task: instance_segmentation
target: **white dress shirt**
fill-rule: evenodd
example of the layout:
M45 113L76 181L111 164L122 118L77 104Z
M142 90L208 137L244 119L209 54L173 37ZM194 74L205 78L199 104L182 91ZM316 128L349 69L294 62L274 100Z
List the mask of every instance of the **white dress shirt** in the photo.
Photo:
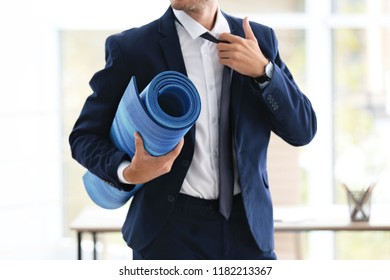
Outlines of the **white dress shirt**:
M195 145L193 158L187 174L185 178L180 192L195 197L206 199L217 199L219 194L219 171L218 154L219 146L218 141L219 133L219 108L221 93L223 67L218 60L218 53L215 44L199 36L208 31L217 38L224 32L230 33L230 28L227 21L219 9L213 30L209 31L183 11L173 10L176 17L181 23L176 22L176 27L181 47L188 78L193 82L199 93L201 101L201 112L196 124ZM127 183L123 176L123 170L128 166L129 162L123 162L118 169L118 175L121 181ZM235 178L234 194L240 193L237 170L235 170Z

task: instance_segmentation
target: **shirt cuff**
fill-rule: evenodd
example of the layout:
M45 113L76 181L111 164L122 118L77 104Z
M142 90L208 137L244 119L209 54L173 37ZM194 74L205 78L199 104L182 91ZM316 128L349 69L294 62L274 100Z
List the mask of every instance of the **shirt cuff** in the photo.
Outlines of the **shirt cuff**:
M117 170L117 174L120 182L126 184L132 184L124 178L123 173L124 169L128 167L131 163L130 161L122 161L119 166Z

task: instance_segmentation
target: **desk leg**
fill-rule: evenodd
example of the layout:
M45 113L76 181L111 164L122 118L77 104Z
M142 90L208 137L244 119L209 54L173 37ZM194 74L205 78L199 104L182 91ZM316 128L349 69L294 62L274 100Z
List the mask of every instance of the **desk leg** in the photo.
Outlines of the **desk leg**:
M295 237L295 245L296 259L299 260L303 260L302 245L302 237L303 233L301 232L296 232L294 233Z
M77 238L78 248L77 250L78 260L82 260L82 250L81 246L82 238L82 233L83 232L79 231L77 233Z
M93 260L97 260L97 251L96 247L97 241L97 235L96 237L97 233L96 232L92 232L93 242Z

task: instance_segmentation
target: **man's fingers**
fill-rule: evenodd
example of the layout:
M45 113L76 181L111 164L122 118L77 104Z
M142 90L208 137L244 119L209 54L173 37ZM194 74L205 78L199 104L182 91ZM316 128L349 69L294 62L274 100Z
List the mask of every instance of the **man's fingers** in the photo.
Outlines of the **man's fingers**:
M243 21L243 27L245 35L245 38L249 40L253 40L257 41L257 40L253 32L249 23L249 21L248 17L245 17Z
M258 41L257 40L255 36L249 23L249 21L248 17L245 17L243 21L243 28L245 36L245 39ZM218 39L221 41L225 41L231 43L236 43L241 42L243 38L240 37L229 33L222 33L219 37Z
M140 153L140 152L144 153L148 153L147 152L144 147L144 143L142 138L140 134L137 132L134 133L135 141L135 145L136 149L135 153Z
M229 45L229 43L236 43L241 41L242 39L241 37L228 33L223 33L219 36L218 40L223 41L223 42L217 44L220 45ZM228 43L225 43L226 42Z
M182 138L174 149L175 153L177 153L177 155L179 154L184 144L184 138Z
M149 155L149 154L146 149L145 149L143 140L141 136L138 132L135 132L134 135L135 139L136 153L140 153ZM184 138L182 138L172 151L171 151L163 157L169 157L175 158L179 155L184 144Z

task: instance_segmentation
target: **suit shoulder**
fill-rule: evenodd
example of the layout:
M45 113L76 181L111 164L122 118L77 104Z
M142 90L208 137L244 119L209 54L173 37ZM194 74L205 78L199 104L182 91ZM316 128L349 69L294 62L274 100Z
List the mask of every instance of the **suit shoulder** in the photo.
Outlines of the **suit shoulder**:
M264 32L268 32L273 33L273 29L270 27L266 25L256 22L250 21L250 24L253 30L258 30L256 29L260 30Z
M274 30L270 27L260 23L254 22L250 22L250 27L251 25L252 30L256 37L259 42L259 40L263 41L267 41L270 43L275 44L276 38L276 36Z

